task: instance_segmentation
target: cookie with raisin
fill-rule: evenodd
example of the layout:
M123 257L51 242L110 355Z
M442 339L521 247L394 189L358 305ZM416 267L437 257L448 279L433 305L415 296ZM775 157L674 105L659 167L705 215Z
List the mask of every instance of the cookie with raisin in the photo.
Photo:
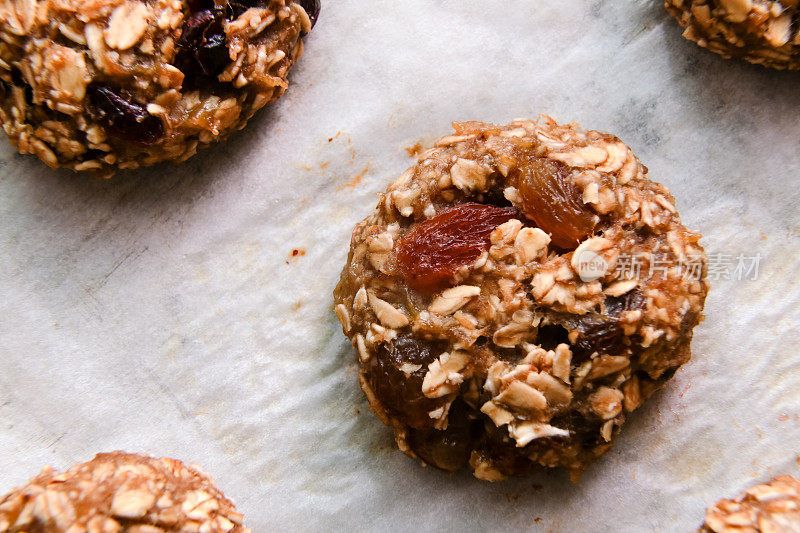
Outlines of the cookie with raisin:
M796 0L666 0L665 4L667 9L685 29L683 33L684 37L711 51L728 58L741 58L753 63L776 69L800 69L800 27L797 22L800 17L800 3Z
M52 168L62 167L108 177L119 169L130 169L166 161L180 162L194 155L198 149L221 140L245 126L255 112L282 95L287 88L289 70L303 53L303 37L312 29L321 8L318 0L39 0L14 0L0 4L0 123L21 154L35 154Z
M123 452L97 454L93 460L75 465L63 473L47 467L25 485L14 489L0 499L0 531L9 533L38 532L59 533L94 532L165 533L170 532L249 533L250 529L243 525L242 516L216 486L211 478L197 468L169 458L157 458Z
M648 178L648 170L617 137L540 117L538 121L518 120L504 126L476 122L454 123L455 133L436 142L382 194L377 210L355 227L347 262L335 291L335 312L358 354L360 384L377 416L393 429L399 449L447 472L469 466L480 479L497 480L538 466L567 468L576 478L587 465L609 450L626 417L688 361L693 330L700 320L707 291L705 254L698 235L682 225L669 190Z

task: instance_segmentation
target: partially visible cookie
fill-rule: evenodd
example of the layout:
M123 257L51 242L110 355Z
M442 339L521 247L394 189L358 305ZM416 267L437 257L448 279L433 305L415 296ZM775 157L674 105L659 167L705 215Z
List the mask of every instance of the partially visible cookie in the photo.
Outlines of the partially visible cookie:
M757 532L770 533L781 533L800 532L800 482L789 475L781 475L765 484L752 487L734 499L723 499L707 509L705 522L697 533L753 533Z
M302 37L311 30L321 7L318 0L11 0L0 3L0 123L19 152L35 154L48 165L107 176L119 169L128 169L168 161L182 161L194 155L198 149L225 138L243 127L256 111L281 96L287 88L289 70L304 51Z
M36 478L0 498L0 533L38 532L57 533L164 533L168 532L249 533L249 529L242 525L242 516L216 486L208 475L177 460L120 452L98 454L92 461L75 465L62 474L47 466Z
M716 53L728 58L742 58L752 63L778 69L800 69L800 28L797 23L800 15L800 1L792 0L666 0L666 7L685 29L683 36Z

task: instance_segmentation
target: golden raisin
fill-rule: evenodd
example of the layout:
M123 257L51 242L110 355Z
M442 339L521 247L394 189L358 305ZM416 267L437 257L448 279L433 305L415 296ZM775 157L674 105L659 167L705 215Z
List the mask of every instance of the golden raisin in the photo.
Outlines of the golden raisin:
M499 207L474 203L465 203L441 212L432 218L422 222L406 233L398 244L397 253L398 265L409 286L420 291L436 291L452 283L453 277L458 269L475 261L481 253L489 248L489 236L496 227L512 219L522 217L514 207Z
M576 248L580 241L592 234L597 222L597 216L582 202L581 190L569 179L568 170L564 165L549 160L536 158L531 160L527 165L516 169L517 184L522 200L522 211L527 218L534 221L539 228L550 234L553 244L567 250Z

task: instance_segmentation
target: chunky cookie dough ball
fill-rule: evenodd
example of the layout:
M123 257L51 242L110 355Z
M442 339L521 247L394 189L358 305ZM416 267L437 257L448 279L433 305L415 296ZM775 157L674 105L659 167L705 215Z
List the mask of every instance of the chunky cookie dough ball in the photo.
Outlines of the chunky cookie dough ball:
M683 36L726 58L742 58L750 62L778 69L800 69L800 28L797 24L797 19L800 14L800 3L796 0L666 0L666 7L685 29Z
M752 487L735 499L722 499L707 510L705 522L697 533L778 533L800 532L800 482L787 474L775 478L766 484Z
M280 96L288 86L287 73L303 51L302 37L311 30L319 11L319 0L11 0L0 3L0 122L19 152L35 154L51 167L64 167L109 177L115 170L135 168L168 160L182 161L194 155L199 148L222 139L244 126L257 110Z
M335 313L358 352L361 385L375 413L394 430L400 450L450 472L469 464L479 478L495 481L537 465L568 468L575 476L609 448L627 416L689 360L692 331L700 319L706 294L705 256L697 235L681 225L672 196L665 187L647 179L647 170L618 138L607 134L559 125L547 116L538 121L518 120L506 126L477 123L455 123L455 134L439 140L383 194L376 211L354 228L349 258L335 293Z
M121 452L96 455L92 461L75 465L62 474L48 467L24 486L15 489L0 499L0 531L11 533L34 532L63 533L87 532L92 533L163 533L167 532L250 533L242 524L242 516L217 488L209 476L174 459L164 458L159 459Z

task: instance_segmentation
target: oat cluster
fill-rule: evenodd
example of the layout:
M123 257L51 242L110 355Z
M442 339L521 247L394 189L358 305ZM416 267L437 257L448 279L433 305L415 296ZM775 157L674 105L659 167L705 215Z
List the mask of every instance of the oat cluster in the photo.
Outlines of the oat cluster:
M742 58L753 63L777 69L800 69L800 27L797 22L800 15L800 2L796 0L666 0L666 7L685 29L683 36L716 53L728 58Z
M361 385L375 413L394 429L399 449L441 469L456 470L468 463L480 479L498 480L534 465L565 467L576 475L610 447L626 417L690 358L691 331L700 320L707 290L704 253L697 235L681 225L672 197L665 187L648 179L647 170L617 137L540 117L538 121L518 120L504 126L480 123L455 123L455 134L441 139L381 195L377 210L354 229L349 257L335 294L335 312L358 353ZM408 276L407 248L436 258L422 247L406 247L434 221L476 204L517 213L491 231L476 258L454 270L448 286L427 290ZM581 218L592 229L571 246L564 233L554 242L568 216ZM680 265L688 256L697 259L697 276L689 277ZM621 261L634 256L639 267L626 271ZM529 198L537 199L536 212L530 212ZM459 245L456 231L448 247ZM417 268L430 261L420 255ZM587 257L595 269L585 271Z
M222 494L208 475L193 467L187 467L179 461L167 458L158 459L136 454L115 452L98 455L90 462L75 465L62 474L48 467L24 486L15 489L0 499L0 531L11 533L36 532L67 533L249 533L250 529L242 525L242 515L236 512L233 504Z
M752 532L775 533L788 533L800 530L800 482L788 475L781 475L765 484L752 487L735 499L723 499L706 511L706 520L697 533L748 533Z
M48 165L107 176L119 169L129 169L169 160L182 161L194 155L198 149L241 129L256 111L277 98L288 88L288 71L303 52L302 34L311 30L312 21L299 0L230 1L188 0L9 0L0 3L0 120L12 143L23 153L35 154Z

